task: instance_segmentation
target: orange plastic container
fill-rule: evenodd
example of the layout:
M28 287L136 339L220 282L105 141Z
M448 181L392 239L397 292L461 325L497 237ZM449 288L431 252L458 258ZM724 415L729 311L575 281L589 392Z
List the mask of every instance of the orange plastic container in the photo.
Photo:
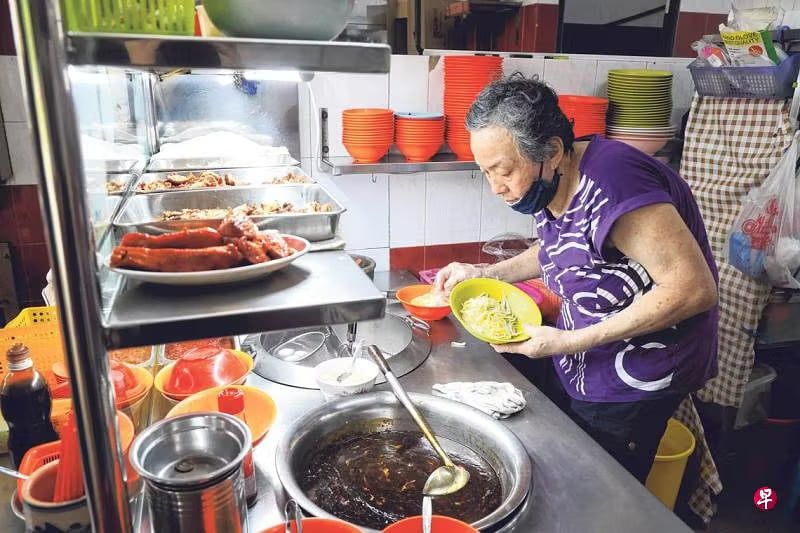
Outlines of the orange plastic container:
M258 388L244 385L227 385L206 390L192 395L178 403L167 414L165 418L169 418L185 414L200 412L219 412L218 395L224 389L233 388L241 390L244 394L245 409L244 413L245 421L252 433L253 447L260 443L267 434L277 416L277 406L270 395Z
M155 377L154 384L156 389L161 395L175 403L181 400L188 398L192 394L181 394L167 393L164 388L167 382L168 383L176 363L172 363L162 368ZM235 380L230 384L242 384L253 367L253 359L247 354L241 351L231 350L246 366L246 370L242 376Z
M405 287L397 291L396 297L407 311L414 316L426 321L433 321L440 320L450 314L451 310L450 306L426 307L414 305L409 302L417 297L428 293L432 290L432 285L417 284Z
M447 516L433 515L431 525L431 533L478 533L478 530L459 520ZM389 526L383 530L383 533L418 533L422 531L422 516L416 516L401 520Z
M39 468L60 458L61 441L57 440L32 447L26 452L21 461L19 467L19 472L24 474L29 475ZM127 415L117 410L117 420L120 432L120 442L123 452L127 456L127 452L134 436L134 428L133 423ZM17 495L21 494L23 480L17 480Z
M361 533L362 530L351 524L341 521L324 518L306 518L302 520L302 525L304 533ZM285 524L281 523L264 530L260 533L284 533L285 529ZM296 526L292 522L291 529L291 533L296 533Z

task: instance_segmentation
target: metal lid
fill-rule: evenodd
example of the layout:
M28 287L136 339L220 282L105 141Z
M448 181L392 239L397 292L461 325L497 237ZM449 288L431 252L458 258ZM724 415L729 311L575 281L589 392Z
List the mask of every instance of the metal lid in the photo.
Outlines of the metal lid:
M149 427L132 442L129 455L131 465L148 482L163 486L186 490L211 485L218 479L225 477L241 465L252 444L250 430L242 421L231 415L210 412L206 413L193 413L163 420Z

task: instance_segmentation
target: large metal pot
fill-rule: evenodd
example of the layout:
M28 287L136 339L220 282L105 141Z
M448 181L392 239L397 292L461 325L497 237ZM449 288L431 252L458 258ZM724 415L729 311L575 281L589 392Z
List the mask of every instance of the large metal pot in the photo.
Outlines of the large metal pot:
M502 488L502 503L495 511L471 525L479 530L499 524L516 510L524 500L529 491L531 479L531 461L524 448L515 435L498 421L469 406L440 397L411 393L411 398L429 422L437 436L442 437L442 445L449 452L462 452L464 446L487 461L499 476ZM277 445L276 459L277 473L285 489L307 512L320 517L333 517L310 500L300 488L297 475L307 463L312 455L326 443L352 432L380 431L389 429L418 431L416 425L391 392L377 392L344 398L328 403L298 419L282 434Z

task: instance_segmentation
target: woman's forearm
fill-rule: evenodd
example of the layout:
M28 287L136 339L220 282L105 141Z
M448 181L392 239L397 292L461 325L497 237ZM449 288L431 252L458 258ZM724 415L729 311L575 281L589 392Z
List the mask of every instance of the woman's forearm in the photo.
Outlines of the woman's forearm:
M716 304L716 290L698 290L691 294L682 294L669 288L657 286L650 291L634 301L631 305L615 315L603 321L588 327L571 331L564 352L569 353L582 352L594 347L663 330L691 317L708 310Z
M499 279L511 283L541 277L541 270L538 255L540 246L537 244L524 252L514 257L484 268L483 276Z

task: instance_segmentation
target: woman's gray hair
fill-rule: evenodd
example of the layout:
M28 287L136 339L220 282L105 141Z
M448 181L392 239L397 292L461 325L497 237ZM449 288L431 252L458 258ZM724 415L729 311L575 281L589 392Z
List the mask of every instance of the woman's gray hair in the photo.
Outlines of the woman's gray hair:
M515 141L520 152L534 162L544 161L555 155L556 147L549 141L554 137L560 138L566 152L571 152L574 139L573 127L559 107L557 94L548 86L536 78L527 78L518 71L505 79L496 81L487 86L478 96L471 106L466 118L467 129L473 132L491 126L497 126L507 129Z

